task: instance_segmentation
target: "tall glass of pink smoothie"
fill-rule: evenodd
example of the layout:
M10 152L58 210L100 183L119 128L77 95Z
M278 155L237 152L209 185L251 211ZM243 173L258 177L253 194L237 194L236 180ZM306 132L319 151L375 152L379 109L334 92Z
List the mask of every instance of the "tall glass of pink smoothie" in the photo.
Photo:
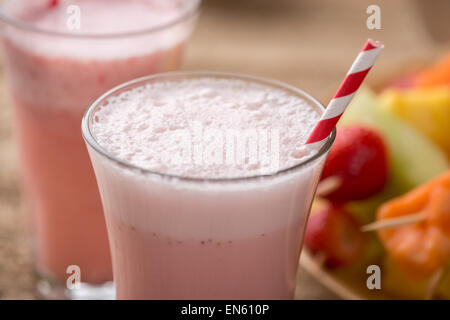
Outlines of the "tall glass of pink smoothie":
M0 17L2 21L1 41L3 48L5 68L14 104L15 126L19 147L22 178L27 207L30 212L36 270L39 277L37 288L40 295L47 298L102 298L105 291L104 285L112 280L112 271L105 223L95 178L79 128L83 113L99 95L119 84L137 77L159 72L174 70L179 67L184 44L192 30L200 0L35 0L31 1L11 0L0 2ZM74 281L70 291L66 286L67 280ZM81 281L81 289L77 285L77 280Z
M292 299L294 294L296 274L306 221L326 156L334 138L334 131L321 146L310 148L303 146L307 136L324 109L318 101L302 91L279 82L255 77L224 73L176 72L142 78L117 87L99 98L89 109L83 118L82 129L97 178L106 218L118 299Z

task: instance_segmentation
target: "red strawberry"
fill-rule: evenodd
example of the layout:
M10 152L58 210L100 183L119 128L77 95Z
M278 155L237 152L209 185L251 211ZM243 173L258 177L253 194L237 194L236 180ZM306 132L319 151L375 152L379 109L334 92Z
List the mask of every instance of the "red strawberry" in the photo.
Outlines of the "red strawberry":
M307 225L305 236L305 246L314 254L323 254L325 259L325 266L333 268L350 264L360 255L364 247L364 235L360 229L360 225L351 214L344 210L343 206L332 205L330 204L312 214Z
M322 180L329 177L339 177L340 184L338 188L324 197L334 202L342 202L363 199L375 194L382 190L387 180L388 174L388 163L386 147L381 136L374 130L366 127L356 126L349 126L338 129L336 139L331 149L321 177Z

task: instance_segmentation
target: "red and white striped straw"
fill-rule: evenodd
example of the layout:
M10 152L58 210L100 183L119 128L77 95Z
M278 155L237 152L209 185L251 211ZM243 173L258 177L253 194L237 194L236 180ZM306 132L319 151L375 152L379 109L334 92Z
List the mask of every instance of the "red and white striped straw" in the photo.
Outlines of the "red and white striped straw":
M321 118L312 131L305 144L310 144L322 141L329 136L338 121L368 73L373 65L379 53L384 47L383 43L370 39L369 38L354 62L333 98L328 105Z

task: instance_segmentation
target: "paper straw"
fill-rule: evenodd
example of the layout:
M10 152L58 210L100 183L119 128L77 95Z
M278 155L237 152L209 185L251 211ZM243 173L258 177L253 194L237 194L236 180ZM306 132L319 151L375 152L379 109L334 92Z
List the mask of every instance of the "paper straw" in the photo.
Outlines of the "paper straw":
M310 144L322 141L329 136L338 121L361 84L373 65L379 53L384 47L383 43L370 39L369 38L354 62L333 98L328 105L321 118L312 131L305 144Z

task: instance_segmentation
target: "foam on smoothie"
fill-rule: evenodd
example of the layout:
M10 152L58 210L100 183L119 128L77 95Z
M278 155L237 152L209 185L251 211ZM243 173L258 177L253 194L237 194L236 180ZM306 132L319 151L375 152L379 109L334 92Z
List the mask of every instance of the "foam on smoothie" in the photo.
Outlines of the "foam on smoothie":
M152 29L169 24L178 19L188 11L192 10L197 1L159 0L61 0L57 6L50 6L51 0L39 0L27 1L7 0L2 3L1 9L5 15L40 30L79 35L104 35L121 34ZM48 56L56 56L60 55L77 57L96 58L101 57L106 58L123 57L125 51L131 54L148 53L150 43L157 50L171 47L183 40L190 31L185 25L176 25L159 32L151 32L145 33L141 36L122 38L122 50L117 50L117 39L96 38L91 40L75 38L71 41L57 41L59 37L45 36L37 36L32 32L26 32L13 27L7 29L7 33L22 46L26 48ZM74 27L73 19L79 13L79 28ZM79 8L78 13L73 8Z
M136 166L158 172L181 176L211 178L228 178L259 175L262 171L269 172L273 169L273 156L278 157L277 171L296 165L314 152L306 149L303 145L308 134L319 118L319 113L304 100L287 91L256 83L224 78L195 78L182 80L150 83L111 97L95 111L91 127L94 137L100 146L116 157ZM244 149L239 149L238 138L242 138ZM256 157L251 158L250 150L257 150ZM235 151L233 162L228 145ZM240 150L244 152L243 158L238 158ZM266 154L270 160L263 158ZM233 140L226 140L231 136Z

